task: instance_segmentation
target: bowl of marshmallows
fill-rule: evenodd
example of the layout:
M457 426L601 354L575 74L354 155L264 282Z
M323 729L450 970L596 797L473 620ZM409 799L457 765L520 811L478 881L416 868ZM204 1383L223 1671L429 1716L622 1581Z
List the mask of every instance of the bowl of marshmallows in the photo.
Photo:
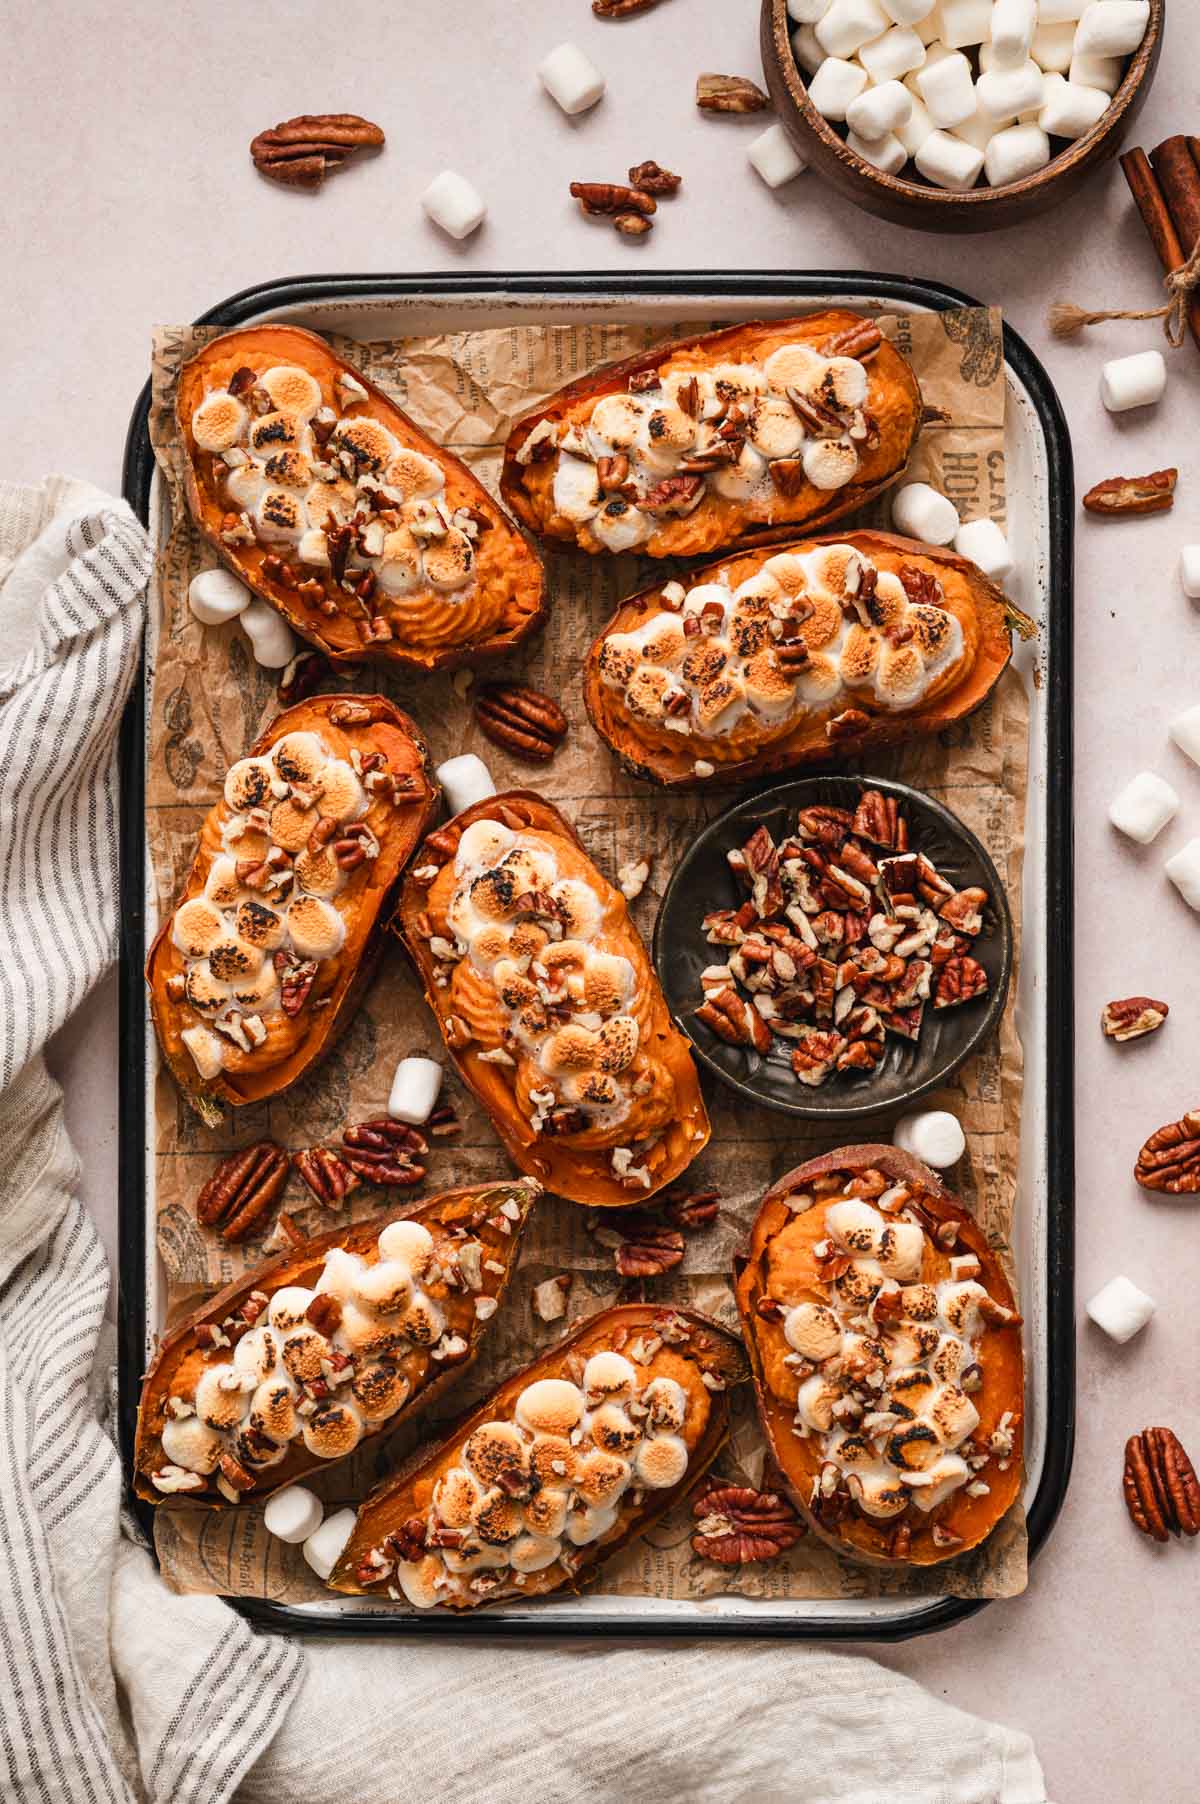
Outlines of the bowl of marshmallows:
M780 120L799 156L867 211L902 224L943 231L977 231L1007 226L1036 214L1074 191L1091 168L1115 154L1148 88L1160 51L1165 0L763 0L762 47L766 78Z

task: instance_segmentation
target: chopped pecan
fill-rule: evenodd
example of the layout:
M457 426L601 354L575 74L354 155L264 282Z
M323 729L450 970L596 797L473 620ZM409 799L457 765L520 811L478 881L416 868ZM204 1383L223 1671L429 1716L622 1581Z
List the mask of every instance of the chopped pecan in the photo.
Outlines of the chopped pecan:
M378 855L379 843L372 829L363 821L349 822L338 829L338 835L332 842L334 859L339 869L352 870Z
M800 1081L811 1087L819 1086L834 1068L837 1060L846 1049L846 1040L837 1031L813 1028L806 1031L798 1041L792 1053L792 1069Z
M569 1294L573 1284L573 1274L565 1273L546 1280L533 1287L531 1294L531 1305L539 1320L545 1323L561 1320L566 1314Z
M911 564L904 564L899 567L898 577L910 602L919 605L938 605L942 598L941 585L932 573Z
M788 401L811 435L819 438L840 437L844 431L846 423L840 414L794 387L789 387L785 390Z
M867 789L862 794L852 820L852 832L859 837L886 848L903 851L907 844L906 824L900 815L897 800L878 791Z
M615 1249L614 1261L617 1272L624 1278L659 1275L680 1264L684 1258L685 1244L682 1234L650 1216L640 1213L631 1213L622 1217L618 1230L622 1236L621 1244Z
M708 994L704 1003L695 1010L695 1016L728 1044L752 1047L761 1054L769 1051L771 1040L770 1028L756 1009L740 997L731 984Z
M280 980L280 1005L284 1014L294 1018L298 1014L307 1001L318 971L317 960L296 960L294 954L284 951L274 953L274 964Z
M952 895L937 911L940 917L958 932L973 937L981 933L983 922L983 911L988 899L986 890L978 887L969 887Z
M543 764L551 760L568 733L568 723L561 709L548 697L533 688L514 684L494 683L482 687L475 704L476 721L485 736L514 755Z
M435 863L440 867L456 854L462 830L451 823L428 834L423 844L419 859L423 863Z
M315 694L326 687L334 678L334 668L323 653L310 651L294 658L282 673L277 690L277 697L282 706L289 707ZM298 592L303 594L307 585L301 584ZM318 583L318 593L323 593Z
M665 1206L668 1217L678 1227L687 1231L707 1226L717 1219L720 1203L720 1194L715 1188L678 1196L668 1195Z
M829 358L843 357L865 362L879 350L883 341L882 334L878 326L868 321L860 321L827 339L820 347L822 355Z
M706 72L699 75L696 82L696 106L702 110L718 113L749 114L766 109L770 104L768 96L749 78Z
M377 1186L411 1186L423 1181L426 1167L416 1161L428 1151L427 1141L416 1129L385 1116L347 1127L342 1134L342 1160L362 1180Z
M778 495L784 499L792 499L799 495L806 479L802 460L798 458L777 458L770 461L767 472Z
M221 1455L218 1462L218 1470L228 1486L236 1492L244 1493L252 1489L255 1481L253 1475L230 1453L226 1452Z
M1119 1043L1147 1035L1162 1026L1169 1012L1168 1004L1142 996L1137 996L1108 1002L1102 1013L1103 1034Z
M939 969L933 1001L935 1010L965 1003L985 993L988 988L987 973L979 962L967 955L951 957Z
M591 216L610 216L631 212L647 215L655 214L657 203L652 195L628 186L613 183L571 182L570 194L580 202L581 210Z
M399 1529L393 1531L386 1537L385 1550L398 1560L406 1563L418 1560L425 1551L427 1544L427 1523L423 1516L415 1515L408 1518Z
M638 503L641 511L655 515L672 515L685 516L691 514L704 498L705 484L701 474L666 477L651 487Z
M1101 517L1113 518L1138 516L1168 511L1172 508L1178 473L1176 468L1167 468L1140 477L1114 478L1100 482L1085 494L1082 504L1086 510Z
M317 1146L298 1152L294 1157L295 1168L317 1201L327 1208L340 1208L349 1194L358 1187L360 1179L337 1154L328 1148Z
M305 1312L306 1318L319 1333L328 1337L332 1336L340 1324L343 1312L340 1300L330 1292L318 1292L312 1299Z
M461 1132L461 1123L452 1104L440 1104L431 1113L426 1124L429 1133L436 1137L452 1136Z
M698 1556L729 1567L747 1562L773 1560L796 1544L806 1532L805 1525L782 1496L773 1492L759 1492L747 1487L724 1484L717 1480L705 1489L691 1506L698 1524L690 1542L693 1550Z
M658 0L592 0L592 10L597 17L609 19L619 19L636 15L658 4Z
M253 1234L286 1186L290 1165L288 1155L275 1143L268 1138L224 1159L202 1188L197 1199L196 1214L201 1225L218 1229L223 1240L232 1244L245 1240Z
M1164 1427L1149 1427L1126 1442L1123 1487L1126 1504L1136 1528L1164 1544L1169 1534L1193 1537L1200 1533L1200 1484L1191 1461L1174 1432Z
M1200 1111L1189 1111L1179 1120L1161 1128L1148 1139L1138 1155L1134 1171L1135 1181L1145 1189L1173 1194L1189 1194L1200 1192Z
M628 177L631 187L654 196L675 194L681 186L682 177L662 167L654 160L647 160L628 169Z
M865 730L869 724L869 718L865 712L859 709L852 708L843 711L826 722L825 729L827 738L835 743L855 737Z
M361 152L382 147L386 139L381 128L358 115L350 114L299 115L255 136L249 151L259 173L282 184L312 189L320 188L326 174Z
M611 456L601 457L596 464L596 474L602 493L619 493L629 480L630 462L628 455L622 452Z

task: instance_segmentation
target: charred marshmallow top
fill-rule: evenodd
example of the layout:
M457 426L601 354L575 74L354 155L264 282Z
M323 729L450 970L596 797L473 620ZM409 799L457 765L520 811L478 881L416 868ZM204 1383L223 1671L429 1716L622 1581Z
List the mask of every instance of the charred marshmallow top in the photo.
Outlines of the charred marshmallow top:
M701 583L682 596L682 610L657 612L632 632L609 634L600 652L600 674L632 718L648 726L711 741L719 756L721 738L746 727L762 738L789 728L807 712L829 713L865 695L876 708L899 713L922 705L941 676L956 667L963 653L963 630L955 614L933 600L913 600L899 576L879 569L855 547L841 544L773 556L734 590L726 579ZM935 580L921 573L920 594L943 594Z
M885 1519L902 1514L911 1502L926 1513L974 1478L974 1469L961 1450L980 1420L970 1394L981 1382L979 1342L994 1306L985 1288L972 1277L920 1282L926 1236L921 1224L902 1215L888 1215L859 1197L846 1197L826 1207L824 1222L833 1255L849 1255L849 1268L830 1285L831 1302L802 1301L787 1312L781 1327L792 1351L784 1362L799 1371L794 1431L799 1437L819 1436L823 1466L814 1483L814 1497L845 1489L868 1518ZM965 1266L978 1270L975 1259L964 1259Z
M193 412L191 427L197 448L212 454L215 473L226 466L219 494L239 520L221 534L229 544L257 543L285 556L291 552L308 571L331 571L335 583L364 600L432 593L461 601L473 584L477 523L467 509L450 510L445 497L445 474L438 462L402 444L381 422L357 410L369 399L366 390L344 371L336 382L341 414L323 403L321 385L307 370L282 364L241 385L209 391Z
M191 1399L169 1396L161 1441L167 1467L151 1477L163 1492L183 1489L180 1472L209 1476L229 1502L238 1502L239 1491L228 1482L220 1462L227 1455L250 1476L279 1464L298 1440L317 1458L340 1459L404 1405L413 1386L401 1367L414 1353L428 1353L441 1339L446 1324L438 1302L422 1288L422 1280L434 1275L434 1238L422 1223L403 1219L389 1223L378 1236L378 1258L374 1263L338 1247L328 1251L316 1291L293 1285L274 1292L259 1321L235 1343L222 1361L205 1366ZM320 1333L307 1313L321 1294L333 1299L339 1307L314 1310L315 1318L338 1321L330 1333Z
M782 344L761 362L726 363L707 370L678 370L646 378L653 386L601 396L585 423L539 421L516 456L521 465L555 456L553 500L556 513L578 526L586 526L604 548L617 553L643 544L665 518L690 514L711 494L744 506L769 521L781 498L795 497L805 482L822 491L840 490L857 476L860 448L878 441L877 428L864 409L870 383L864 363L846 356L827 357L808 344Z
M451 1599L520 1593L522 1577L561 1563L564 1577L574 1571L578 1550L609 1535L618 1526L622 1498L680 1484L688 1469L688 1392L671 1376L651 1376L617 1351L602 1350L588 1358L580 1385L558 1378L535 1379L518 1395L512 1419L480 1423L463 1444L457 1463L439 1477L424 1522L425 1551L418 1558L396 1562L393 1582L416 1609L430 1609ZM367 1557L380 1581L392 1578L395 1555L386 1544Z
M181 1036L202 1079L212 1078L228 1063L239 1064L267 1041L272 1017L295 1016L305 1004L321 963L340 953L347 929L336 902L355 866L378 855L378 840L361 818L370 806L369 775L361 777L357 749L349 763L337 757L317 732L304 731L287 734L265 755L238 760L225 775L224 800L232 812L222 829L222 851L211 863L203 894L183 903L173 917L170 939L185 961L178 999L201 1018Z

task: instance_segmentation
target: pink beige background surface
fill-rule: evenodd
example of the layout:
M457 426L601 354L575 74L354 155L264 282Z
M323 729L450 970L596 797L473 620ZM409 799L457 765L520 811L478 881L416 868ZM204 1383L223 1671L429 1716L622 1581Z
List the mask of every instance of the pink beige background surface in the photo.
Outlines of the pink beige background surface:
M955 1703L1027 1729L1035 1737L1055 1804L1178 1804L1194 1796L1200 1733L1176 1700L1200 1658L1195 1546L1160 1549L1133 1534L1118 1495L1123 1438L1148 1422L1169 1422L1200 1455L1200 1408L1193 1378L1200 1283L1200 1204L1150 1198L1132 1185L1132 1158L1149 1130L1199 1103L1200 925L1162 876L1162 860L1200 830L1200 773L1166 739L1167 719L1200 700L1200 621L1177 585L1178 545L1200 540L1199 351L1175 354L1166 400L1151 414L1109 418L1098 401L1102 358L1158 344L1155 326L1104 327L1080 348L1047 340L1045 307L1064 294L1090 305L1143 307L1157 300L1156 268L1118 173L1108 172L1042 226L957 243L885 226L857 212L806 176L772 194L745 165L745 147L762 123L703 119L691 103L699 69L758 74L756 0L674 0L622 25L594 21L586 0L525 0L521 7L414 0L392 9L346 0L334 21L325 5L185 0L167 13L143 0L104 9L52 0L24 19L21 52L0 78L7 129L7 261L0 355L5 374L5 476L28 480L63 469L116 489L126 421L147 368L151 324L186 317L261 279L320 270L874 269L935 278L997 304L1048 365L1074 431L1079 492L1100 478L1178 462L1182 478L1173 516L1110 526L1079 520L1076 593L1077 1051L1079 1298L1121 1270L1158 1298L1160 1314L1137 1341L1117 1349L1082 1319L1079 1331L1079 1431L1072 1491L1026 1594L939 1636L877 1653ZM84 1194L114 1247L116 990L108 981L53 1049L76 1144L85 1151ZM318 198L277 190L256 177L245 150L254 132L296 112L350 108L380 121L390 136L385 154L334 179ZM648 155L684 173L684 191L641 245L581 220L565 194L570 179L610 179ZM1200 48L1200 11L1175 0L1157 82L1136 133L1143 145L1196 125L1194 71ZM1144 852L1118 839L1104 821L1109 796L1143 765L1165 774L1184 799L1179 818ZM547 50L569 35L607 72L610 91L595 111L569 122L540 91L532 70ZM460 247L423 221L417 196L446 164L473 179L490 204L485 227ZM1151 1041L1119 1049L1102 1042L1097 1019L1104 1000L1139 991L1168 999L1172 1019Z

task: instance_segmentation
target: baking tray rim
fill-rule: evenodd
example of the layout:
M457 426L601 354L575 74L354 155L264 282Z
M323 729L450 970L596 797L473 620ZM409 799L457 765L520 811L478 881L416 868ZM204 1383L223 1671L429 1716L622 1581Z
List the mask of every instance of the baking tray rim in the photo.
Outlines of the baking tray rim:
M1073 462L1069 430L1048 372L1024 340L1005 322L1003 352L1037 412L1047 460L1049 552L1046 576L1047 615L1054 623L1045 648L1047 738L1046 1003L1046 1169L1048 1185L1046 1249L1046 1437L1042 1472L1027 1514L1028 1552L1032 1559L1045 1544L1065 1499L1073 1457L1075 1416L1074 1251L1074 1100L1072 1083L1054 1083L1051 1074L1074 1071L1072 776L1073 772ZM601 271L310 275L269 281L243 289L199 315L195 323L232 328L277 307L345 301L526 296L554 302L604 297L677 299L691 303L768 295L797 299L871 296L941 311L982 303L942 283L868 271L666 271L629 274ZM128 1503L152 1547L149 1507L133 1496L130 1478L145 1337L145 1055L143 980L144 904L144 652L122 722L119 753L121 790L120 867L118 1170L118 1434ZM899 1641L945 1629L979 1612L993 1599L916 1599L911 1611L879 1621L848 1615L782 1617L767 1606L740 1617L709 1617L700 1612L685 1626L669 1618L633 1621L619 1612L566 1621L549 1613L522 1618L406 1618L362 1613L312 1618L292 1606L254 1598L224 1599L258 1628L287 1634L638 1639L786 1639ZM123 494L147 527L155 462L149 436L150 382L145 384L133 409L123 455Z

